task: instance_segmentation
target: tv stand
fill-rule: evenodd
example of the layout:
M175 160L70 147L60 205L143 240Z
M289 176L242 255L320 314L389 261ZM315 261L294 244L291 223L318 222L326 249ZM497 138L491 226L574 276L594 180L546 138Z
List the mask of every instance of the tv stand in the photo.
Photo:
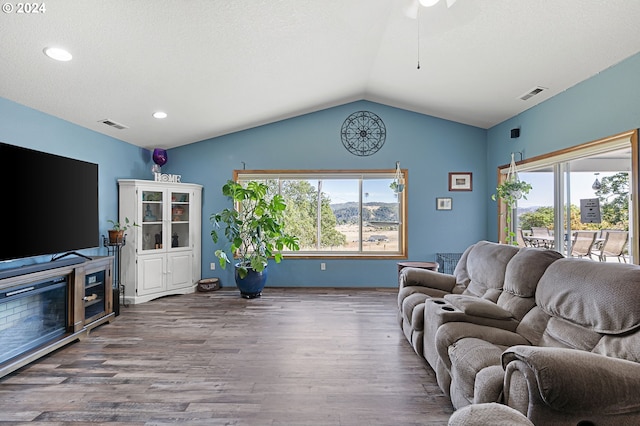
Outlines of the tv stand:
M45 262L25 265L3 270L0 270L0 279L9 278L33 273L53 269L84 263L86 261L84 257L73 257L61 259L53 259L49 262Z
M79 253L75 251L71 251L56 257L57 256L52 257L51 261L53 262L68 256L72 255L76 255L86 259L87 260L93 260L92 258L83 254Z
M93 329L114 319L112 293L113 273L113 258L109 256L96 256L93 260L87 261L81 257L74 257L52 262L46 262L36 266L56 264L56 268L51 268L0 280L0 292L17 297L16 301L5 298L1 300L0 317L3 327L0 331L0 360L0 378L51 352L88 335ZM63 298L57 293L58 307L61 302L67 314L55 316L55 336L46 328L37 327L40 323L49 323L36 315L48 315L50 307L42 297L46 292L29 293L21 290L38 286L38 291L45 289L50 282L54 285L65 287ZM10 309L5 309L9 303L23 309L28 315L17 315ZM13 341L15 335L20 337L14 349L4 343ZM61 267L60 263L75 261L76 265ZM26 328L30 331L26 335L15 333ZM40 320L34 322L34 316Z

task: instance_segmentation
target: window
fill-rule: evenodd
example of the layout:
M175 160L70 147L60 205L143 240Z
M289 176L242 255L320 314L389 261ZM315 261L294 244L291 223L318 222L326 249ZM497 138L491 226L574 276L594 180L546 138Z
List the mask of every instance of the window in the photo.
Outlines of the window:
M392 188L395 176L395 170L339 171L266 171L235 170L234 179L240 183L253 180L267 183L275 193L282 194L287 204L285 229L300 239L300 251L287 253L291 257L384 258L406 258L406 210L407 190L397 193ZM402 169L402 175L407 183L407 171Z
M637 182L637 161L637 131L631 131L593 142L519 162L518 167L520 179L532 184L533 188L526 198L520 200L511 222L515 227L522 229L523 243L527 242L527 232L533 232L534 227L547 228L553 240L549 245L566 256L571 256L575 231L589 231L596 233L596 248L610 230L628 232L629 242L625 250L625 258L637 264L638 232L637 186L632 183ZM599 214L596 219L586 214L590 200L597 200ZM507 172L507 166L499 168L501 175ZM502 224L500 230L505 225L501 214Z

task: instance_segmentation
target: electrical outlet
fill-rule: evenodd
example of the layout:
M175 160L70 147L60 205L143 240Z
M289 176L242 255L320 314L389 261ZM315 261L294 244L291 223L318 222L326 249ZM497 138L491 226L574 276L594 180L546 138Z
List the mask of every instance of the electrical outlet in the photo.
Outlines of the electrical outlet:
M211 270L215 270L216 266L215 262L211 262L210 264L210 268Z
M320 268L322 271L326 270L326 265L324 262L320 264Z

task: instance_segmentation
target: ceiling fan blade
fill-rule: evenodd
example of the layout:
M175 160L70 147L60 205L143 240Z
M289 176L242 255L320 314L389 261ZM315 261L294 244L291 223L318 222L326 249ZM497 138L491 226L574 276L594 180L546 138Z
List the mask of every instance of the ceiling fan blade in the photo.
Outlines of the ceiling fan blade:
M449 8L458 0L446 0L447 7Z

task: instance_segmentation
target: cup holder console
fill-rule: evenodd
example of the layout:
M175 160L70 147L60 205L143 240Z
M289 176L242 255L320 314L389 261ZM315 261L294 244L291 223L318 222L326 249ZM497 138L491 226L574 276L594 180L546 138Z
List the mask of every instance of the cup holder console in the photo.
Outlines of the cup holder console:
M429 299L435 304L440 305L441 309L448 312L453 312L457 310L449 305L449 304L446 300L439 298L441 299Z

